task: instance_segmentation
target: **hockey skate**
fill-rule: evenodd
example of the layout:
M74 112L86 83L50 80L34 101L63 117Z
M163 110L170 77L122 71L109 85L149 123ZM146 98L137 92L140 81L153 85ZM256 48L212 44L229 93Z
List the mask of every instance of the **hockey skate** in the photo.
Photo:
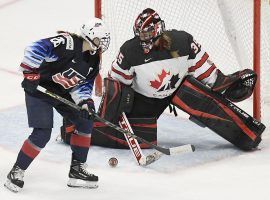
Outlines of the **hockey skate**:
M15 165L13 167L7 176L7 180L4 186L11 191L16 193L20 191L23 187L24 183L23 179L24 175L24 170L23 170L19 167Z
M67 185L70 187L90 188L97 188L98 186L97 184L98 180L98 176L93 175L95 174L90 174L86 169L87 165L76 160L72 160L69 173L69 180Z

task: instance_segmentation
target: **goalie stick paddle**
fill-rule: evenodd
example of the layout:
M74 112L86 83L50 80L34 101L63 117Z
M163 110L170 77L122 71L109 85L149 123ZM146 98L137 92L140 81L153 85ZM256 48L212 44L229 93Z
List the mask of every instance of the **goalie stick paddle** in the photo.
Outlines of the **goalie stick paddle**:
M126 140L128 144L130 149L139 165L146 166L154 162L160 158L162 154L158 154L158 152L155 152L146 156L144 155L140 146L137 140L136 139L124 134ZM123 111L119 118L119 126L123 129L130 132L130 133L134 134L133 130L124 112Z
M195 147L194 146L189 144L175 147L170 148L166 148L153 144L142 138L137 136L137 135L131 133L104 119L99 116L94 112L88 113L94 117L94 118L112 128L126 135L136 139L139 141L147 144L158 151L164 154L169 155L176 155L180 153L188 152L192 152L195 151ZM37 89L39 91L50 96L51 97L58 100L67 105L79 111L82 109L81 107L66 99L60 96L49 91L43 87L42 86L38 86Z
M125 134L124 135L124 136L127 142L132 153L139 165L141 165L145 164L145 158L144 154L143 154L138 142L136 139L129 136ZM134 134L133 130L132 129L124 112L123 111L119 118L119 126L123 129L130 132L130 133Z
M144 166L146 166L156 161L164 155L164 154L158 151L156 151L153 153L149 154L145 156L142 152L142 150L137 140L136 139L131 137L124 134L126 140L135 158L139 165ZM121 128L125 130L130 132L130 133L134 134L134 133L124 112L120 115L119 120L119 124ZM186 152L190 152L190 149L188 148L186 149L181 146L181 149L177 148L175 154L185 153Z

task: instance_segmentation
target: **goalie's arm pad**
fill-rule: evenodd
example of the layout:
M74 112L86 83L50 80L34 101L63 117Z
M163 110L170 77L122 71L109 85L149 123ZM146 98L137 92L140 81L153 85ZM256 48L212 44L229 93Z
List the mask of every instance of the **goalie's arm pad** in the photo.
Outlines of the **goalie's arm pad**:
M213 131L239 148L245 150L250 150L256 147L260 143L261 139L261 135L265 128L265 126L241 109L228 100L222 97L220 94L212 92L210 88L206 86L191 76L187 76L177 91L172 99L172 102L175 106L189 114L192 118L204 125Z
M117 80L115 80L111 78L105 78L104 81L104 87L105 87L101 102L98 111L98 115L105 119L114 123L117 123L119 117L122 112L128 113L131 111L133 104L134 92L132 88L131 87L121 83Z

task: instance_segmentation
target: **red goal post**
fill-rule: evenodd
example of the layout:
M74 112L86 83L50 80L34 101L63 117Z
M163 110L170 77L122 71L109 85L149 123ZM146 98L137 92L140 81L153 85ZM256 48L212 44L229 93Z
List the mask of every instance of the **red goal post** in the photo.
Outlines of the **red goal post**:
M258 75L258 80L253 97L253 114L256 119L260 120L263 109L263 105L270 102L269 96L270 83L269 79L270 75L269 71L270 59L270 27L265 24L270 23L270 8L268 0L239 0L235 1L227 0L206 0L208 1L196 0L189 1L183 0L110 0L95 0L95 16L103 19L111 32L111 44L108 51L103 56L100 74L96 80L95 85L95 91L96 95L100 96L102 92L102 77L106 76L107 72L119 49L123 42L133 37L133 33L132 26L137 15L145 8L150 7L156 10L164 20L167 28L174 28L180 30L184 30L192 34L197 41L202 44L209 53L216 65L225 73L230 73L245 68L253 68Z

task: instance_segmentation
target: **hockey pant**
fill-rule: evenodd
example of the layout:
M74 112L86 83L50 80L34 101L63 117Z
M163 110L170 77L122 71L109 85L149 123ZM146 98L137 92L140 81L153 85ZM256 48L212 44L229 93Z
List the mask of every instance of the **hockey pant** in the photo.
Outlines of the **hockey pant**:
M262 123L258 121L241 109L228 100L224 98L219 94L211 91L211 89L195 79L191 76L187 76L175 94L171 102L177 107L190 115L191 119L199 124L207 127L237 147L243 150L250 150L257 147L261 140L261 135L266 127Z
M77 127L76 133L72 134L70 141L71 141L71 148L73 153L73 157L82 162L86 162L88 152L91 138L90 139L93 124L93 120L86 120L79 117L79 112L62 103L58 101L48 97L42 94L37 97L30 95L26 93L26 103L28 119L29 127L33 127L33 130L29 137L25 140L21 149L18 155L16 163L19 167L25 170L45 146L50 139L51 135L51 130L53 126L53 107L62 115L66 117L72 121Z

